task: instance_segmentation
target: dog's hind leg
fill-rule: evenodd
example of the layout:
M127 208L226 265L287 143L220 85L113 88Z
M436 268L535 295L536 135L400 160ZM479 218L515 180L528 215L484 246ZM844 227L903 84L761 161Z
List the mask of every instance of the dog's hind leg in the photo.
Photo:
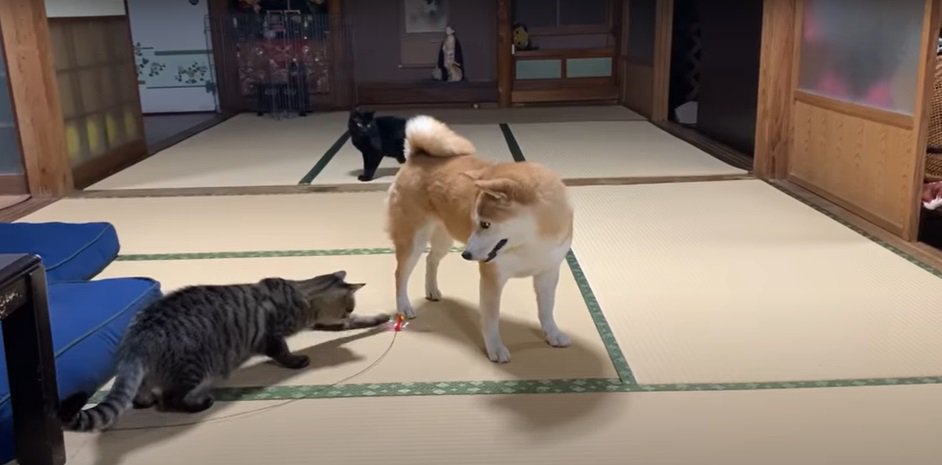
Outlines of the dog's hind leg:
M411 224L403 224L393 231L392 238L394 243L397 265L395 273L397 308L397 312L408 318L415 318L415 312L408 294L408 287L409 279L415 267L429 240L432 230L432 224L424 224L418 227Z
M453 243L453 240L446 228L442 225L435 225L431 235L430 246L430 250L427 256L427 263L425 284L426 294L426 298L431 301L439 301L443 297L438 285L438 269L441 261L448 253Z
M533 277L533 283L536 294L539 319L547 341L552 347L568 347L571 343L570 338L558 328L554 318L555 296L559 278L559 268L544 272Z

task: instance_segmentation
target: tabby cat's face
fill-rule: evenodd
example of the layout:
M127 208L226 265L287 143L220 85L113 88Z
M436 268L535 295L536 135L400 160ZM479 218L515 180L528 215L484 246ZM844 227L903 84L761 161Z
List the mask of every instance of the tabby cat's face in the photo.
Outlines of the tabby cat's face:
M345 281L346 271L339 271L331 274L318 276L309 280L300 282L301 288L316 317L317 322L324 323L340 322L348 318L354 311L356 306L355 293L366 285L362 283L349 283Z

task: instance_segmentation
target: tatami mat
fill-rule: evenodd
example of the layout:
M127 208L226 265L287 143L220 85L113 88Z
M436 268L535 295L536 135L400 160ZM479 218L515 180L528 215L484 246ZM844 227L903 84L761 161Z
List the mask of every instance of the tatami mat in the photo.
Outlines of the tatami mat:
M82 199L65 199L21 219L28 222L55 221L108 221L115 225L121 240L123 254L134 254L348 248L361 247L390 247L391 243L385 232L385 192L272 195Z
M838 464L871 465L928 465L937 463L942 449L938 440L938 419L942 417L942 386L900 387L860 389L597 394L464 396L348 399L219 403L205 414L193 415L132 411L120 422L121 427L168 425L204 419L210 422L184 427L65 435L68 465L224 465L388 464L392 465L573 464L753 465Z
M575 253L640 384L738 382L937 376L942 366L942 314L938 310L942 295L942 280L758 180L612 187L589 187L572 190L576 213Z
M513 158L498 124L456 124L451 127L459 133L473 142L478 152L478 156L498 161L512 161ZM357 176L361 174L363 166L361 154L349 140L338 153L334 156L321 173L314 178L311 184L336 184L359 183ZM390 183L398 170L399 164L394 158L385 157L382 162L375 178L371 183Z
M573 346L562 349L551 348L544 341L537 317L535 294L530 280L512 280L503 293L502 334L514 360L508 364L494 364L487 359L479 329L478 294L478 267L453 254L443 260L438 281L446 300L434 303L424 300L424 259L420 262L410 282L411 297L419 315L400 333L388 354L376 366L348 381L353 383L503 380L512 379L614 378L616 374L571 273L563 273L557 294L557 322L573 339ZM368 283L357 295L357 312L365 315L395 312L394 272L395 259L393 254L376 255L127 262L115 262L101 276L150 276L161 282L164 290L169 291L186 285L252 282L270 276L301 278L343 269L348 272L347 281ZM250 361L250 367L234 374L226 386L315 385L333 384L360 372L378 360L390 346L393 331L365 331L340 333L311 331L291 339L291 347L311 357L313 367L297 371L282 369L261 358Z
M662 177L746 174L743 170L731 166L647 122L572 122L574 123L512 124L511 129L527 160L542 163L555 170L564 178L647 177Z
M253 114L242 114L167 149L90 187L95 190L250 186L295 185L337 140L346 130L347 114L342 112L316 114L289 119L276 120L267 116L259 117Z

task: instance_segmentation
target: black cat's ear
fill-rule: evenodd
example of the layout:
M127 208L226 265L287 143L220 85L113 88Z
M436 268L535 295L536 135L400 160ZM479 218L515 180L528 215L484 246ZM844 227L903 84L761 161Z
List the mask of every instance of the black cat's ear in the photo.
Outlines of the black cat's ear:
M333 276L342 281L346 278L347 274L348 273L344 270L340 270L333 273L332 274Z
M363 283L351 283L347 285L347 286L351 293L355 292L362 288L367 284Z

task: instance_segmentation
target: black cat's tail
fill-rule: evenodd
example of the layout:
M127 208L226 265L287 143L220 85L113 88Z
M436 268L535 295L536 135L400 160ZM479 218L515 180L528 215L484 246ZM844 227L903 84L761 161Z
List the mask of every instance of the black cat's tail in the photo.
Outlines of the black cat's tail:
M422 155L444 158L474 154L476 150L472 143L452 130L444 123L430 116L420 115L407 120L405 131L406 138L405 143L405 152L407 157Z
M82 393L76 394L64 400L60 406L60 416L65 430L86 432L93 431L102 431L112 426L121 415L132 406L135 397L146 375L146 371L143 364L137 359L130 359L119 363L114 384L104 400L92 408L81 410L89 398L88 394Z

